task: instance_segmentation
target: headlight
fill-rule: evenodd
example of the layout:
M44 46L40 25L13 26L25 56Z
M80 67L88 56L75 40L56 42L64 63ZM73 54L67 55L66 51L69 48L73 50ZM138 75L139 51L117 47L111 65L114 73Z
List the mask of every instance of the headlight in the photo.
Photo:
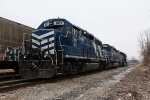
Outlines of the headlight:
M26 57L26 55L24 55L24 60Z
M44 57L45 58L48 56L45 54Z
M62 21L54 21L54 25L59 25L57 26L61 25L64 25L64 22Z

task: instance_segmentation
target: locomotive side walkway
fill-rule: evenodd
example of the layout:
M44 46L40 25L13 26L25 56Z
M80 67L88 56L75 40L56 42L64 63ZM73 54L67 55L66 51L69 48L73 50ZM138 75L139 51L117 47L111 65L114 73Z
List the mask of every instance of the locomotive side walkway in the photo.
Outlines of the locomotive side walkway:
M149 97L150 97L149 95L145 96L144 93L148 93L146 92L149 90L141 92L142 91L142 88L139 92L139 90L138 86L145 85L147 90L148 88L150 91L150 86L148 86L148 84L149 80L145 81L148 77L150 80L150 75L146 77L146 74L141 74L143 73L147 73L146 69L141 69L140 65L130 65L126 67L121 67L94 73L88 74L67 79L54 82L46 83L30 87L21 88L17 90L6 92L8 93L0 93L0 99L5 100L9 99L22 100L48 100L55 99L80 100L140 100L144 98L143 100L145 100ZM145 75L146 78L140 78L139 75L142 75L140 74ZM137 72L141 70L141 73ZM143 94L140 94L138 93L142 92ZM137 87L135 86L138 85Z

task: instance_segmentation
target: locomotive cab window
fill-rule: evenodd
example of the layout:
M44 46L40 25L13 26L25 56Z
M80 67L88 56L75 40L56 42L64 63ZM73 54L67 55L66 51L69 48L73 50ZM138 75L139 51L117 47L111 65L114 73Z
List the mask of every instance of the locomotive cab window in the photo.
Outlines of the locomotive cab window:
M50 20L46 21L43 23L44 29L53 29L61 31L64 31L64 24L66 24L62 21L48 21Z
M50 27L45 27L45 29L53 29L61 31L63 31L64 27L62 26L48 26Z

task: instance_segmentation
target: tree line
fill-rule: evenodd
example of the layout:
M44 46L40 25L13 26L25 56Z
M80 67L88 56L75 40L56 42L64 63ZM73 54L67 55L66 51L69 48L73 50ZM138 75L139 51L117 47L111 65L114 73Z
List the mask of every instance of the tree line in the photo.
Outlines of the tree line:
M150 28L146 30L141 33L139 37L139 41L140 53L142 57L142 62L145 64L150 64Z

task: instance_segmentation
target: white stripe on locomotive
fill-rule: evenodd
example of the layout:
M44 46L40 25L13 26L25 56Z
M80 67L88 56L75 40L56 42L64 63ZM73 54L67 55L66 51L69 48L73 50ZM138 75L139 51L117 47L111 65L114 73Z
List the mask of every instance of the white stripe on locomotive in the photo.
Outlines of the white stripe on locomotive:
M54 40L54 36L50 38L42 39L44 38L54 34L54 31L50 32L49 32L39 36L35 34L32 34L32 37L34 37L38 39L41 39L41 41L38 41L32 38L32 42L39 46L43 49L47 49L53 47L54 47L54 43L51 42ZM49 50L50 54L54 54L54 48L51 50ZM45 46L40 46L42 45L48 43L46 42L50 42L50 44ZM33 45L32 44L32 48L39 48L37 46ZM48 51L45 53L48 54ZM41 43L40 44L40 42L41 42Z
M100 46L98 46L100 55L101 58L102 56L102 52L100 51L102 51Z
M50 50L49 51L50 54L54 54L54 49ZM46 51L45 54L48 54L48 51Z
M48 49L49 46L49 48L54 47L54 43L52 43L50 44L42 47L40 47L44 49Z
M47 33L46 33L42 35L37 35L33 33L32 36L33 37L37 38L38 39L42 39L43 38L54 34L54 31L52 31Z
M98 56L96 48L96 45L94 41L93 40L94 51L95 49L95 54Z
M48 39L49 39L49 43L50 42L54 40L54 37L52 37L50 38L42 39L40 40L42 40L41 43L38 41L34 39L32 39L32 42L38 45L39 45L42 44L40 45L47 43L48 41Z

